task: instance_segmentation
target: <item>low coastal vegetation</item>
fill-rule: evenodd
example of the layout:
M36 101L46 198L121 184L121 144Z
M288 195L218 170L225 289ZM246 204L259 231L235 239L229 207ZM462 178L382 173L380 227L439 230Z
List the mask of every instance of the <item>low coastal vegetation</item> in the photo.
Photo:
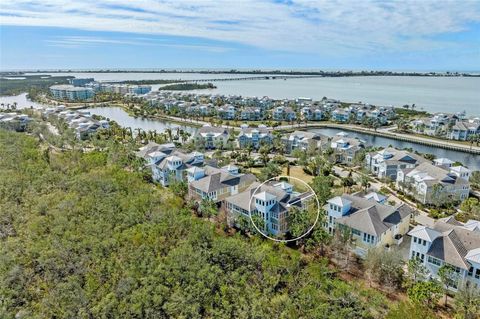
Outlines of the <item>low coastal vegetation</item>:
M23 75L17 78L13 77L0 77L0 95L17 95L22 93L27 92L30 98L34 100L37 94L47 92L50 86L58 84L67 84L69 79L75 77L71 76L60 76L38 75Z
M217 88L211 83L202 84L198 83L179 83L177 84L173 84L160 87L159 90L189 90L208 89L213 89Z

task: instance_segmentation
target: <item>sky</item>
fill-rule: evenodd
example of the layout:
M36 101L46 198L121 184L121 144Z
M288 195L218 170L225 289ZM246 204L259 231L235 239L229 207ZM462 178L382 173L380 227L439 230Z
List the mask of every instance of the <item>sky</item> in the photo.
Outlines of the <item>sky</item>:
M1 0L0 5L0 69L79 69L134 68L278 69L403 70L480 71L480 0L414 0L394 1L358 0L222 0L118 0L112 1L90 0Z

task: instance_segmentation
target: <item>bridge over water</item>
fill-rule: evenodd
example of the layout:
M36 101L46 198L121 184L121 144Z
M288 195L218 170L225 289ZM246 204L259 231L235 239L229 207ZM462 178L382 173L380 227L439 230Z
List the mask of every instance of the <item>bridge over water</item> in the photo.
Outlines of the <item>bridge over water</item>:
M302 78L316 78L325 77L321 75L309 75L299 76L291 75L293 76L277 75L269 75L267 76L255 76L227 78L200 79L184 80L178 81L181 83L189 83L208 82L231 81L240 81L261 80L282 80Z

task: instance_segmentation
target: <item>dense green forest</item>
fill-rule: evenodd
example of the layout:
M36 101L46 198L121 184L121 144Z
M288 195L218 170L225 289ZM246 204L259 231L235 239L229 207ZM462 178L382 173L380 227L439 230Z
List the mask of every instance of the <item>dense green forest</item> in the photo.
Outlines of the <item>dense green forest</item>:
M368 318L383 317L388 308L386 298L378 292L339 280L323 259L311 262L294 250L257 238L247 239L238 234L229 236L223 234L209 221L193 217L180 198L146 181L140 173L132 172L135 161L115 143L104 152L93 151L86 153L71 151L56 153L40 144L33 136L0 131L0 318L286 318Z

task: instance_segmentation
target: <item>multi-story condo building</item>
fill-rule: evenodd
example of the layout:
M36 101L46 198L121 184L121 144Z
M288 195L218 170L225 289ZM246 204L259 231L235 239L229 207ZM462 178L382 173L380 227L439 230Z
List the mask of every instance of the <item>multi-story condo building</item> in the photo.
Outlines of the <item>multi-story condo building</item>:
M461 282L470 282L476 287L480 286L480 221L474 220L470 220L465 223L459 222L453 217L448 217L437 221L433 226L416 226L408 233L412 237L410 246L409 259L419 259L428 271L430 278L438 278L439 269L444 265L450 266L457 275L457 279L452 283L450 288L455 291Z
M317 149L321 147L322 142L324 143L328 141L328 137L322 135L317 133L312 132L300 131L296 131L280 139L285 146L285 153L291 153L294 149L299 149L304 151L308 149Z
M204 155L198 152L194 152L187 154L180 151L176 150L174 144L161 144L161 145L151 142L146 146L141 148L137 155L147 160L147 165L151 168L153 180L158 182L164 186L169 186L172 180L181 181L186 179L186 172L189 168L202 166L204 162Z
M392 180L396 180L398 170L408 168L413 168L424 162L428 161L420 156L409 152L389 147L377 152L367 153L365 157L366 167L372 173L379 178L389 178Z
M228 197L243 191L256 180L255 176L252 174L245 174L239 173L238 168L234 166L229 166L218 168L206 165L204 168L192 168L187 173L187 177L189 181L189 197L196 199L209 199L217 202L221 202Z
M272 138L271 129L263 125L259 125L258 128L246 127L242 127L240 133L237 138L238 146L239 148L244 149L250 145L257 150L261 145L268 145L272 144Z
M222 147L226 145L228 141L230 135L227 129L222 127L216 126L212 126L207 124L202 127L198 129L194 137L195 142L199 145L203 145L207 149L212 149Z
M69 84L79 87L80 86L84 86L89 83L94 82L94 78L73 78L68 80Z
M50 92L55 99L64 100L74 101L81 100L88 100L93 97L95 93L91 88L75 87L71 85L55 85L50 87Z
M327 219L323 226L333 235L340 228L349 230L351 234L355 247L353 249L356 254L364 257L369 248L390 246L400 244L403 240L404 235L408 232L410 217L413 211L409 206L402 204L395 207L379 203L371 199L353 195L344 194L344 195L335 197L327 201L325 208L327 212Z
M280 181L272 181L262 185L258 182L254 183L244 191L240 193L226 198L224 205L231 224L235 224L235 220L240 216L249 217L250 214L260 216L264 223L264 229L261 230L272 235L278 235L285 234L288 230L288 217L292 207L296 207L300 210L307 210L313 203L313 197L311 192L300 193L295 191L292 185L286 182Z
M424 204L443 204L447 202L453 202L462 201L469 197L470 187L468 180L459 176L451 171L452 168L445 168L433 165L427 162L425 162L413 168L406 168L398 170L397 174L396 183L397 188L401 189L415 197L415 199Z

